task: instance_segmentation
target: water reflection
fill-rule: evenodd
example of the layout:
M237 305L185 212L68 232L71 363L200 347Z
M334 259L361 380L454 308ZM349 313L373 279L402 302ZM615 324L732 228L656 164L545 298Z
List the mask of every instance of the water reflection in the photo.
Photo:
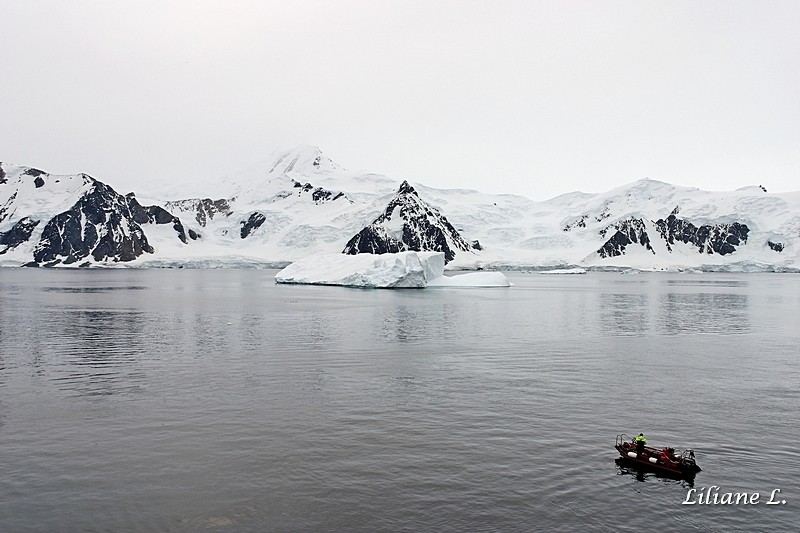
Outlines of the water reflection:
M600 317L603 330L613 335L622 335L641 334L648 330L648 310L649 300L647 294L607 293L600 295Z
M747 333L751 328L748 313L748 296L743 294L701 292L703 293L669 293L659 296L658 322L661 330L669 334L736 334Z
M68 287L62 286L50 286L41 288L43 292L68 293L99 293L113 291L123 291L146 290L149 288L142 286L123 285L125 286L100 286L96 287L90 286L72 286Z
M72 310L59 314L51 320L49 335L45 337L41 336L41 351L32 352L32 365L40 375L46 370L52 381L58 384L59 388L88 396L100 396L139 391L146 377L137 364L136 355L147 351L147 336L144 331L147 319L145 314L140 312L114 312L99 310Z
M676 479L676 477L667 475L657 472L651 471L635 466L621 458L616 458L615 462L617 470L617 475L633 476L637 482L646 482L654 480L660 481L666 484L679 485L688 488L694 487L695 476L683 479Z
M388 310L384 316L384 324L383 331L385 336L392 337L402 343L404 343L419 337L420 330L425 328L425 321L419 312L416 312L405 305L401 305L394 309Z
M727 279L666 279L666 284L670 286L701 287L747 287L749 283L745 280Z

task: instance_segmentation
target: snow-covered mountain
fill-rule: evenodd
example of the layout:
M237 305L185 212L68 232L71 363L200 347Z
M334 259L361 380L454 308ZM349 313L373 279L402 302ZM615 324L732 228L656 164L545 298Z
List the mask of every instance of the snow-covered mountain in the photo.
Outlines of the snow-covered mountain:
M149 242L144 227L169 224L171 232L164 236L186 243L186 234L179 219L158 206L142 207L133 194L122 196L107 185L84 174L74 175L53 175L37 169L25 167L8 167L0 163L0 261L5 255L10 263L51 266L60 265L85 265L132 261L144 254L153 254L155 250Z
M770 194L760 185L727 192L711 192L645 179L600 194L570 193L539 203L517 195L492 195L470 190L437 189L367 173L351 172L334 163L316 147L305 146L274 154L253 170L218 180L207 196L188 198L151 191L137 191L138 197L149 199L145 208L132 192L124 196L105 183L85 175L53 175L31 168L0 163L0 265L258 266L277 266L314 254L416 250L445 252L451 268L546 268L557 267L734 270L800 270L800 193Z
M446 263L455 259L457 251L469 252L474 249L480 250L479 242L468 243L439 211L422 200L416 191L407 181L403 181L399 189L381 214L369 225L348 241L343 253L354 255L362 253L382 254L414 250L435 251L444 252Z

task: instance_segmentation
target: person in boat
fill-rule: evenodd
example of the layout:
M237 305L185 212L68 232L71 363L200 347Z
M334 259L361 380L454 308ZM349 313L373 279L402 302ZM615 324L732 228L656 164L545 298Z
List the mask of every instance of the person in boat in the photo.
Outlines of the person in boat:
M641 432L638 436L633 439L633 443L636 445L636 449L637 457L641 456L642 452L644 451L644 447L647 443L647 440Z

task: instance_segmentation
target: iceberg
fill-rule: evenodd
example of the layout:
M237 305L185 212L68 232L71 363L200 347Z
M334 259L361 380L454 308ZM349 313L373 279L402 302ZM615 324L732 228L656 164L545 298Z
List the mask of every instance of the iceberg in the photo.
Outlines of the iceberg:
M353 255L337 254L313 255L294 262L276 274L276 283L294 284L333 285L364 288L415 288L436 287L510 287L508 279L501 272L486 272L462 274L449 277L444 275L445 256L444 252L419 252L410 251L401 253L371 254L365 253Z
M586 274L588 270L578 267L573 268L557 269L539 271L538 274L561 274L565 275Z
M440 276L433 279L428 282L428 287L471 288L508 287L512 286L507 277L501 272L473 272L449 276Z

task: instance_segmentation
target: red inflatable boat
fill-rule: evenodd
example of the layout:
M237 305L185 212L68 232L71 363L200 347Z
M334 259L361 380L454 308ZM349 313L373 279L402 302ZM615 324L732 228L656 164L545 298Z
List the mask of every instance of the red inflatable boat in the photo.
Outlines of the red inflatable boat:
M691 478L702 469L696 464L694 450L688 449L678 452L674 448L666 447L660 449L644 446L641 453L637 453L637 447L632 438L625 434L619 434L616 438L615 447L620 454L623 463L662 474L682 478Z

